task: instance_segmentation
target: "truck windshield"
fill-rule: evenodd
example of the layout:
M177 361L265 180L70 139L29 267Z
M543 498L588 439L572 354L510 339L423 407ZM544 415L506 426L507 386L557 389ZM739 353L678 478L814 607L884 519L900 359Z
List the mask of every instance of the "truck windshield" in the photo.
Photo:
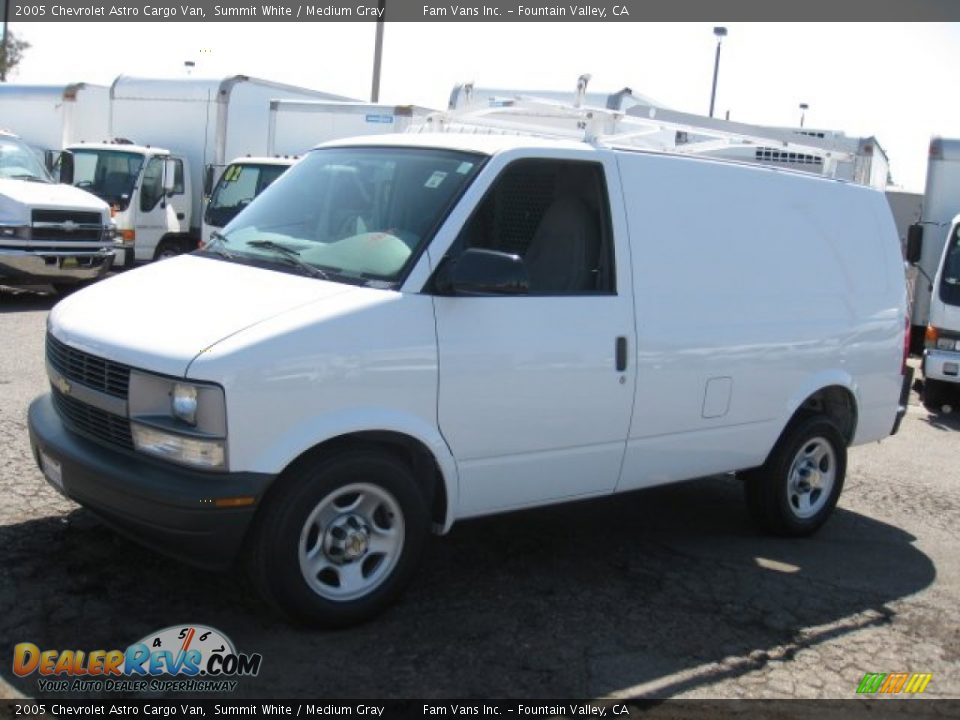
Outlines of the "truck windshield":
M49 175L35 153L25 144L16 138L8 136L0 136L0 178L15 179L47 183L51 182Z
M288 169L289 165L267 164L238 164L230 164L223 173L214 189L204 217L207 224L221 229L228 223L259 194L269 186Z
M222 234L222 256L245 262L267 263L305 272L304 263L320 271L324 277L352 282L382 281L394 286L434 234L452 206L483 164L483 156L462 152L421 148L364 147L319 149L312 152L285 173L230 223Z
M74 186L87 190L121 211L126 210L129 204L134 185L144 161L143 154L115 150L86 148L75 148L71 151L74 156Z
M940 296L942 301L947 304L960 306L960 224L954 227L945 251L941 276Z

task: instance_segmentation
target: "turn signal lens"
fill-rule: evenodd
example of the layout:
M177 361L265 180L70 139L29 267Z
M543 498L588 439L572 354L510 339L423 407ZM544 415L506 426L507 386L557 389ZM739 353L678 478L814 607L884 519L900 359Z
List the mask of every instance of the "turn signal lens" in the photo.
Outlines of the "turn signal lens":
M939 335L939 329L933 326L928 325L925 332L925 346L929 348L936 346Z

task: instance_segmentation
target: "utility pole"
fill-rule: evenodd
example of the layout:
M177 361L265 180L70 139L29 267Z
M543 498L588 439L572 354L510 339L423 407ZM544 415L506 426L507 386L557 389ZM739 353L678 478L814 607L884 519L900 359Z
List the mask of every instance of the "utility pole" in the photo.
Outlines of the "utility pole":
M374 60L371 95L371 102L375 103L379 101L380 81L382 54L382 48L384 25L385 0L378 0L378 18L376 28Z
M719 66L722 41L723 37L727 36L728 32L726 27L720 26L715 26L712 33L717 37L717 42L711 94L710 102L709 117L713 118Z
M3 65L0 69L0 81L6 82L8 35L9 0L3 0L3 15L2 38L2 45L1 45L3 56Z
M805 114L806 110L809 109L809 105L806 103L799 103L799 107L801 111L800 124L800 128L804 128Z

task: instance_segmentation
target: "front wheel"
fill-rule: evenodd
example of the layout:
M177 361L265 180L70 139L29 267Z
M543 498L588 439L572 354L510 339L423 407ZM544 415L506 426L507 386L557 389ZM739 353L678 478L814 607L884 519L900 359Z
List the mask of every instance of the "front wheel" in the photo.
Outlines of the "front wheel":
M780 536L807 536L815 532L828 518L836 505L844 483L846 466L846 442L834 423L822 416L807 416L792 422L762 467L744 473L746 499L749 511L755 521L766 531Z
M251 578L266 599L296 621L327 627L339 627L361 622L379 613L395 599L414 573L429 529L427 503L408 465L392 454L358 449L300 465L278 480L281 484L268 498L254 531L249 566Z

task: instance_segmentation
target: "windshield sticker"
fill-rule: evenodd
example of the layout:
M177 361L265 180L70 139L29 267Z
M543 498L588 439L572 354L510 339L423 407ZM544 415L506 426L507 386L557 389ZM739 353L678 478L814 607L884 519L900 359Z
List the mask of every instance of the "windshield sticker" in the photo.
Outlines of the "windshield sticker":
M448 173L439 171L435 171L428 179L425 183L424 187L431 188L435 188L439 187L446 177Z
M461 162L458 167L456 171L459 174L465 174L469 173L473 166L473 163L469 162Z

